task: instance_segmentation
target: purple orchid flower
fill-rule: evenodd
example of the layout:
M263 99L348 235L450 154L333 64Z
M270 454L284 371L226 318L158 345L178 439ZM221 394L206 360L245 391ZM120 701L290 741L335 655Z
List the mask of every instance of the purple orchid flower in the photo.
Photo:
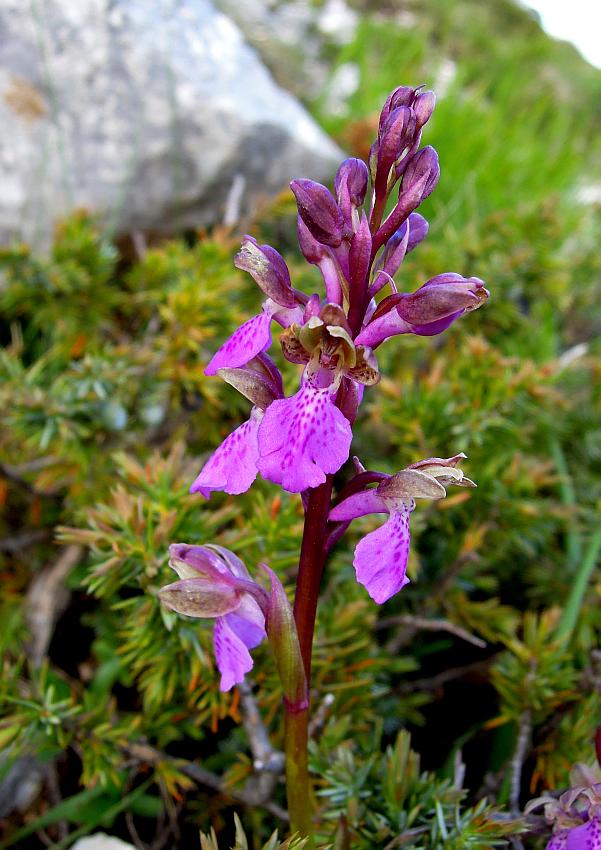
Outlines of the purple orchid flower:
M227 691L244 680L245 675L252 669L253 663L249 650L259 645L266 636L265 623L265 614L268 604L268 593L252 581L244 563L230 551L217 545L195 546L184 544L174 544L170 546L170 565L178 575L180 580L164 587L159 591L159 597L165 605L178 613L197 618L215 618L213 641L217 666L221 674L220 690Z
M576 764L571 772L572 787L557 798L547 795L538 798L529 802L525 808L526 814L543 805L546 820L554 825L554 833L545 850L601 850L601 771L598 766L593 767L583 764ZM596 732L596 743L598 758L601 753L601 726Z
M178 613L197 618L215 618L213 639L216 662L221 675L220 688L224 693L242 682L254 665L250 652L268 637L275 657L276 665L287 705L294 711L304 710L308 704L307 685L292 610L284 589L276 574L264 564L260 564L271 580L269 591L252 580L244 563L230 550L216 545L196 546L185 544L172 544L169 550L171 568L175 570L180 580L161 588L158 595L162 603Z
M342 500L329 514L330 521L350 523L353 519L373 513L387 513L389 518L383 526L368 534L355 547L354 565L358 581L365 587L373 600L379 604L384 603L404 587L409 581L406 575L410 541L409 518L415 507L415 498L441 499L446 495L445 485L452 484L469 487L477 486L458 468L459 462L467 456L461 453L450 458L430 458L414 464L394 475L377 474L381 481L376 488L355 493Z

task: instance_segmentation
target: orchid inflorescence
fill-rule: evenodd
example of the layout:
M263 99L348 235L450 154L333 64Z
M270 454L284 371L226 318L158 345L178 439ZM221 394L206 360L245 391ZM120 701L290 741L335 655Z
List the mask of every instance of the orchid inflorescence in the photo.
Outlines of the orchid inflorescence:
M441 333L463 314L481 306L490 295L480 279L447 272L436 276L411 293L399 292L395 278L405 256L427 236L428 223L416 210L435 188L440 174L437 154L431 146L420 147L422 130L434 112L434 93L402 86L391 92L382 109L377 137L370 150L368 164L357 158L346 159L337 170L333 195L324 185L303 178L290 183L298 205L298 238L303 257L321 271L326 295L302 293L294 286L286 262L276 250L247 235L234 264L251 275L265 296L260 312L241 325L213 356L204 373L221 377L253 403L249 419L233 431L206 462L190 489L209 499L213 490L235 495L248 491L258 474L290 492L302 494L306 517L299 573L304 590L297 595L294 612L306 672L310 664L310 648L319 583L327 553L354 519L375 512L389 515L384 525L364 537L355 548L354 562L357 578L377 604L387 601L407 583L406 570L409 548L409 519L417 498L438 499L446 495L446 485L475 486L458 467L465 454L421 460L392 475L365 469L355 457L355 470L332 504L332 478L349 459L353 426L365 392L381 379L375 351L391 337L402 334L429 336ZM171 546L171 564L181 579L161 592L165 604L190 616L215 617L215 651L224 691L239 683L252 665L249 651L263 639L269 618L277 619L273 599L286 599L273 573L271 595L251 580L242 562L226 549L180 545ZM298 391L286 398L280 371L268 353L274 325L281 328L279 340L284 359L302 367ZM282 647L282 631L274 628L275 643ZM294 621L284 611L283 620L294 631Z

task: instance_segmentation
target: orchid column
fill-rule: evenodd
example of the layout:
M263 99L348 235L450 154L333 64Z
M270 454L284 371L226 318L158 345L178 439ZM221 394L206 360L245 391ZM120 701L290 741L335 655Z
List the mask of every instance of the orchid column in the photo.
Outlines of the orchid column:
M354 423L365 392L381 380L375 350L390 337L403 334L429 336L441 333L463 314L479 307L489 297L482 281L446 271L411 292L399 292L395 279L405 256L427 236L428 223L416 210L435 188L440 174L436 151L428 146L420 148L422 130L434 110L434 94L403 86L390 93L380 116L378 137L371 147L368 164L353 158L345 160L337 171L333 195L325 186L303 178L290 184L298 205L298 237L304 259L320 268L325 291L307 295L294 287L285 261L275 249L246 236L234 263L251 274L266 298L259 313L245 322L215 354L204 372L227 380L253 404L248 420L233 431L205 464L191 488L208 498L215 489L235 496L249 489L258 474L286 490L301 495L305 516L292 620L282 590L272 573L270 594L253 582L232 553L227 556L229 578L214 565L202 578L189 575L162 593L164 603L190 616L216 616L215 649L224 691L240 682L253 665L249 651L266 635L272 643L285 695L288 800L292 828L307 836L312 834L307 751L311 654L320 583L328 554L355 518L371 513L387 514L385 525L365 536L355 548L354 562L357 578L378 605L386 601L406 584L410 516L417 498L438 499L446 495L446 485L475 486L458 467L464 454L419 461L393 475L366 469L357 459L333 501L333 480L349 458ZM298 392L285 398L282 377L269 354L274 324L280 328L279 341L285 360L301 367ZM181 569L181 549L176 549L174 568Z

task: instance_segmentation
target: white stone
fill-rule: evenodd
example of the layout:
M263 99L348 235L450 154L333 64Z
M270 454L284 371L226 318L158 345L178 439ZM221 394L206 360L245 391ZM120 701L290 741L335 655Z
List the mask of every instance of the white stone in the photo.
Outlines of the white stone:
M295 176L329 181L342 155L293 96L278 87L237 26L207 0L164 0L159 4L138 0L50 0L34 4L0 0L0 192L0 244L18 237L42 246L48 243L56 220L79 206L98 214L119 232L142 230L174 231L222 221L234 179L243 177L243 193L236 203L241 215L248 212L257 198L280 191Z
M97 833L80 839L72 846L72 850L136 850L132 844L125 842L118 838L102 833Z

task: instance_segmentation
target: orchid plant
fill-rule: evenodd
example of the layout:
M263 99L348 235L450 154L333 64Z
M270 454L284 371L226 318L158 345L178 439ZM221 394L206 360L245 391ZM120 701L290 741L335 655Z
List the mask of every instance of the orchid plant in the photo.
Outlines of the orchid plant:
M209 499L214 490L236 495L248 490L258 475L301 497L305 516L293 610L276 575L267 569L271 591L252 579L239 557L218 546L172 545L170 563L180 579L160 592L164 604L187 616L215 618L214 644L222 691L236 686L252 668L251 650L266 637L271 643L284 691L288 803L292 829L303 835L312 835L311 798L307 759L311 654L320 583L328 555L354 519L373 513L388 515L383 525L360 540L353 555L357 579L377 604L384 603L408 584L409 523L416 499L443 499L448 485L475 487L460 468L464 453L418 461L392 475L365 468L355 456L349 476L333 478L349 460L354 424L365 392L380 381L376 350L391 337L403 334L438 335L465 313L480 307L490 295L480 279L447 272L436 276L411 293L399 292L395 278L405 256L425 238L429 224L416 210L435 188L440 174L437 152L430 146L420 147L422 132L436 105L433 92L401 86L388 95L380 116L378 136L371 147L368 163L349 157L338 167L333 194L323 185L303 178L290 183L298 205L298 235L301 253L322 272L325 294L307 294L295 288L283 257L273 248L246 236L234 264L252 276L265 296L260 312L241 325L214 355L204 372L229 382L253 404L248 420L235 429L206 462L190 489ZM301 368L298 392L286 398L281 373L269 354L274 326L278 331L283 358Z

